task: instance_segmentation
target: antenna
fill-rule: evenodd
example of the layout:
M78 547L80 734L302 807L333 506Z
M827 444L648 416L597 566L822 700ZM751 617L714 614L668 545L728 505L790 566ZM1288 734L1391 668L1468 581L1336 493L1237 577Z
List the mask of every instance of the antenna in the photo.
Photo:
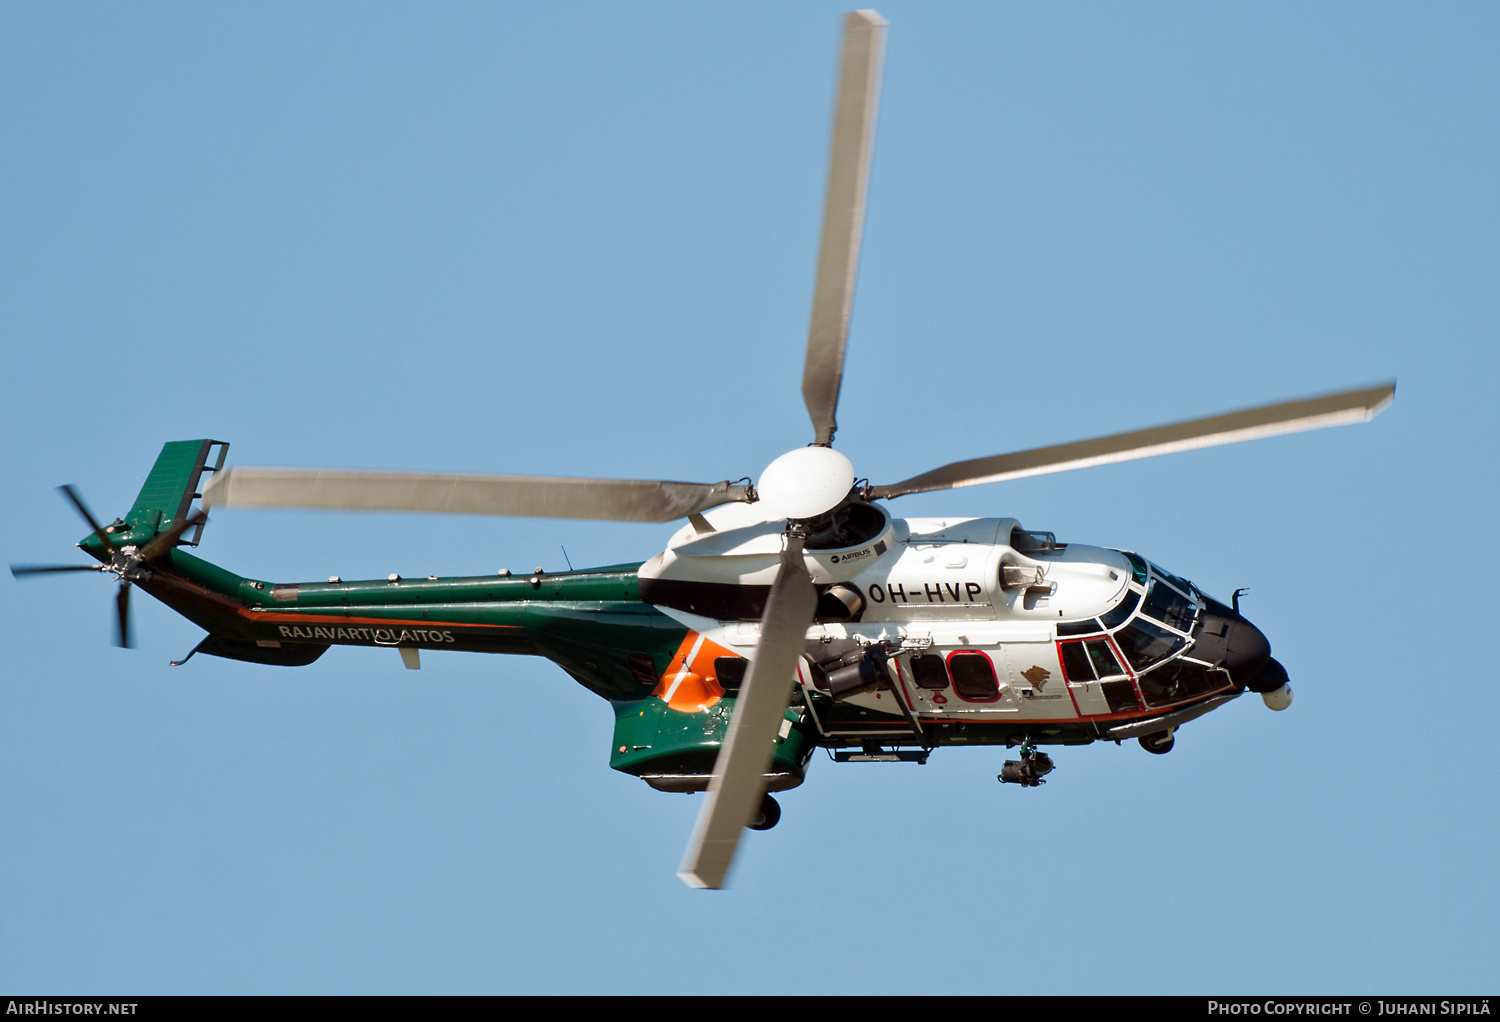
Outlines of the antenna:
M562 546L561 548L565 558L565 562L568 564L568 568L570 572L574 570L566 551L565 546Z

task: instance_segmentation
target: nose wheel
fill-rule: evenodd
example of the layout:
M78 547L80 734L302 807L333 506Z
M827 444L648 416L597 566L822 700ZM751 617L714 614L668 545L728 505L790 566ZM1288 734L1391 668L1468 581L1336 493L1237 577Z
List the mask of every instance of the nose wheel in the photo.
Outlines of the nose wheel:
M1171 751L1175 744L1175 738L1173 730L1169 730L1139 737L1138 741L1142 748L1151 753L1160 755Z

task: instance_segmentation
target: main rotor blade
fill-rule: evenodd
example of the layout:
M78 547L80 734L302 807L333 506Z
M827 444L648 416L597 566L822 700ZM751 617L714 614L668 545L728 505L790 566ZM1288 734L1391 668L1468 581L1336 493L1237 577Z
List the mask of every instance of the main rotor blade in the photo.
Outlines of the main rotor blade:
M216 505L398 511L654 522L666 522L727 503L750 500L749 484L725 482L710 484L665 481L513 476L451 475L442 474L236 467L216 473L204 491L201 503L204 508Z
M131 583L122 581L117 594L116 604L117 602L118 627L116 645L123 648L131 648L131 641L129 611L129 595L131 587Z
M10 569L12 576L18 578L41 574L83 571L103 571L108 570L102 565L65 565L43 566L17 565L11 564Z
M849 319L857 272L887 22L872 10L850 12L846 17L841 70L833 130L822 233L804 371L803 396L816 432L816 444L829 444L836 430L835 414L842 378Z
M741 687L725 740L715 763L715 770L678 875L691 887L719 889L723 887L743 829L748 825L764 794L764 776L773 761L775 739L791 694L797 662L816 608L816 592L802 559L803 539L789 536L778 573L769 593L755 653Z
M1268 405L1220 415L1070 443L953 463L892 485L873 487L870 494L878 499L1071 470L1290 433L1369 421L1393 401L1395 382L1372 388L1347 391L1314 398Z
M107 549L111 550L115 549L115 544L95 518L71 485L62 485L57 488L70 500L81 515L88 523L93 530L94 534L98 537Z

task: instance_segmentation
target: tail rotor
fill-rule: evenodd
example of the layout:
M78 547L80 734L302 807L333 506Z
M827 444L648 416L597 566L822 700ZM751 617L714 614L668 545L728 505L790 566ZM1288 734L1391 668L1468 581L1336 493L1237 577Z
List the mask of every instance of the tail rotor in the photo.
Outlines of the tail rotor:
M133 648L130 621L130 590L134 584L145 580L170 581L167 577L150 571L150 564L164 556L177 545L186 531L207 520L201 512L194 512L153 538L143 546L118 543L112 533L125 529L124 522L117 522L107 527L100 524L73 486L63 485L58 488L92 529L91 537L98 540L107 559L103 563L91 565L9 565L13 578L22 579L39 575L86 571L109 572L121 580L116 596L116 630L115 645L124 648Z

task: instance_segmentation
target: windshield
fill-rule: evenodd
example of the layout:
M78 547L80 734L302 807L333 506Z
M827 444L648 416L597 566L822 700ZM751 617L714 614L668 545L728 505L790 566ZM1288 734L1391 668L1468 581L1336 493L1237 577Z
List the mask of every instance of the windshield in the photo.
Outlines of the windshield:
M1183 593L1196 595L1196 591L1189 582L1162 568L1153 562L1148 562L1152 574L1165 579Z
M1130 563L1131 573L1121 598L1113 608L1096 617L1057 623L1058 650L1068 682L1097 680L1109 703L1111 713L1137 709L1134 685L1138 686L1148 708L1167 706L1202 697L1231 687L1233 683L1226 671L1194 657L1194 629L1207 604L1204 596L1192 583L1131 552L1121 551ZM1071 638L1097 636L1108 631L1110 638ZM1121 677L1127 670L1132 677ZM1118 680L1107 680L1112 673Z
M1137 676L1163 663L1187 649L1192 642L1191 632L1204 605L1202 597L1190 583L1133 553L1124 552L1132 567L1131 580L1120 603L1096 619L1114 635L1115 643ZM1082 634L1099 630L1093 619L1082 623L1060 623L1058 635Z
M1115 634L1116 641L1132 667L1139 673L1173 655L1187 646L1187 639L1155 624L1144 618L1139 618Z
M1153 577L1148 587L1142 614L1183 632L1191 631L1198 609L1187 597L1160 579Z

